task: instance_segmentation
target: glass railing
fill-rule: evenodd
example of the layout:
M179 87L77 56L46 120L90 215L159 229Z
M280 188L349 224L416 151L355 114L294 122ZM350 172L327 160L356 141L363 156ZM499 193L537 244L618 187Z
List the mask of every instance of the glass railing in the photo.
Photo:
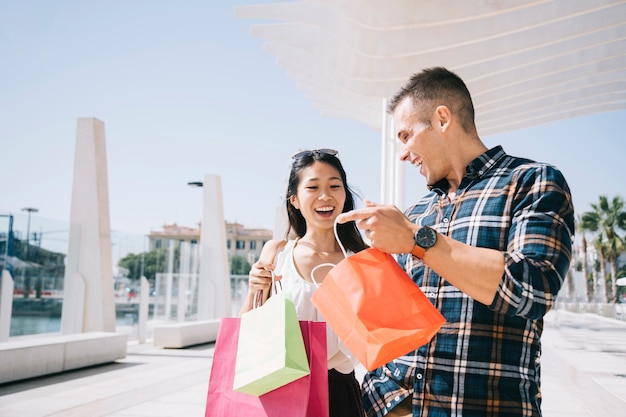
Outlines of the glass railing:
M60 332L61 316L64 293L65 266L69 241L69 223L21 212L16 214L0 210L0 271L8 270L13 280L13 291L9 337ZM119 287L123 285L123 280L116 266L119 260L131 253L142 253L146 248L147 236L113 231L111 235L113 269L115 286ZM117 312L117 323L124 324L125 317L123 312Z
M24 213L0 212L0 268L9 272L13 279L13 292L10 336L55 332L59 332L63 297L63 288L65 265L69 233L69 223L49 219Z
M10 337L60 332L64 292L65 267L69 242L69 223L21 212L16 214L0 210L0 271L8 271L13 279L12 304L10 324ZM145 276L148 282L149 330L155 324L171 321L188 321L197 319L198 301L199 244L174 240L163 242L163 248L148 251L148 236L115 231L111 231L111 251L113 270L114 299L116 314L116 330L126 332L131 339L137 335L139 308L141 297L140 277ZM236 316L247 291L247 275L232 275L231 280L232 314ZM184 296L179 298L178 291L183 287ZM180 317L178 311L179 302L182 308Z

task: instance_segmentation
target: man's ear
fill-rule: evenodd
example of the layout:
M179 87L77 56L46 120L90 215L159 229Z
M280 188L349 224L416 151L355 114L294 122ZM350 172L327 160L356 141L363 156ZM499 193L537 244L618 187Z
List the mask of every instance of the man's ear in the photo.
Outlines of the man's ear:
M450 110L447 106L441 105L435 109L435 118L436 124L435 126L445 132L450 124L451 120L451 114Z

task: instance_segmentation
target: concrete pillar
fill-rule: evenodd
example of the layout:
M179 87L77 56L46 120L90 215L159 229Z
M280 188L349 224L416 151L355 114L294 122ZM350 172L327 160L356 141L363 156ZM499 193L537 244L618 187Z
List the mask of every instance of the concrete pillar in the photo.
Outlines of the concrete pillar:
M140 301L138 319L138 340L140 344L145 344L147 337L147 326L149 310L150 285L146 277L142 276L140 279Z
M189 256L190 254L189 247L190 249L190 243L185 241L180 241L180 252L179 267L178 282L177 313L176 318L177 322L183 322L185 321L187 306L187 295L189 275L189 270L188 266L190 262Z
M399 160L399 154L400 150L399 143L395 137L395 132L393 122L393 118L387 112L387 100L383 99L382 106L381 153L381 193L380 202L384 204L394 204L402 210L404 209L404 174L403 165Z
M115 307L114 303L108 184L104 123L94 118L79 118L77 122L76 138L70 219L70 238L66 263L64 294L61 328L63 334L95 331L115 331Z
M381 175L380 173L381 180L380 203L385 204L389 204L391 199L390 197L388 180L387 175L388 175L389 153L388 140L389 142L388 133L388 118L385 111L386 101L384 98L382 101L382 111L381 118L382 122L381 135Z
M168 258L167 265L168 271L166 276L165 289L165 319L168 320L171 318L172 303L173 281L174 260L175 244L174 239L168 239Z
M205 175L203 186L203 212L200 239L200 267L198 289L198 319L201 320L227 317L232 315L231 304L230 272L226 242L226 227L223 210L222 190L220 177L216 175Z
M9 340L10 334L14 285L14 281L10 273L6 269L2 271L2 278L0 294L0 342Z
M281 240L286 239L287 233L289 229L289 221L286 206L284 205L278 206L275 209L274 221L273 236L272 238L276 240Z

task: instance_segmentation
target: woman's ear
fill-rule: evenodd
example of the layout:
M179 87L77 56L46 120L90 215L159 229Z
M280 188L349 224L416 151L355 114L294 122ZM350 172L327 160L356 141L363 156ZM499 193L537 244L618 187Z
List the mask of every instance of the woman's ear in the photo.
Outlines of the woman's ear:
M293 195L289 197L289 200L292 205L293 206L298 210L300 209L299 204L295 195Z

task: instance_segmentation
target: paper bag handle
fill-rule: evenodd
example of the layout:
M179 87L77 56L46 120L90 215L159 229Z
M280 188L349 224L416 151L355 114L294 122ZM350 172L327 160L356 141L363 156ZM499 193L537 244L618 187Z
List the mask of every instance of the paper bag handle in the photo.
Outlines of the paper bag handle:
M311 274L310 274L312 282L314 283L316 287L319 287L321 285L315 280L314 273L317 269L321 267L328 266L334 267L336 265L332 263L323 263L316 266L311 270Z
M339 238L337 228L337 220L335 220L334 225L334 231L335 237L343 253L345 258L349 257L348 256L347 251L346 251L344 246Z
M315 280L314 273L318 268L325 266L330 266L334 268L335 264L329 263L323 263L316 266L311 270L311 274L310 274L312 282L317 286L315 287L319 287L319 283ZM335 219L334 226L334 231L335 237L343 253L345 258L349 257L348 256L344 246L339 238L337 228L337 222Z
M280 290L282 291L282 284L280 281L276 281L275 279L275 275L273 270L270 270L271 275L272 279L272 282L270 290L270 296L272 292L273 289L274 294L277 295L278 293L278 288L276 287L280 286ZM255 298L253 304L253 309L260 307L263 305L263 291L257 291L255 295Z

